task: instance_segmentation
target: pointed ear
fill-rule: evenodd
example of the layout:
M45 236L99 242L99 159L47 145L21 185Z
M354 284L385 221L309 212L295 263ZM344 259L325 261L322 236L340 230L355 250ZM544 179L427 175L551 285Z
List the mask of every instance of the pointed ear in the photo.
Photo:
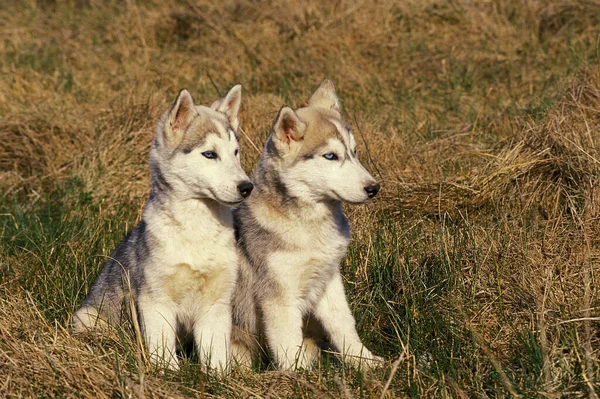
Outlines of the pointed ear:
M285 106L281 108L273 126L273 134L276 139L288 145L294 142L302 141L307 125L299 119L297 115L290 107Z
M313 106L331 109L339 113L341 110L340 103L335 91L334 83L329 79L325 78L321 83L317 89L310 98L308 102L308 106Z
M237 130L239 126L238 113L241 105L242 99L242 87L239 83L230 89L226 96L220 99L215 101L211 106L211 108L219 112L221 112L227 115L229 122L234 129Z
M178 145L182 138L184 133L196 115L196 112L192 98L188 90L182 89L179 93L169 112L166 125L165 126L165 137L168 144L173 147Z

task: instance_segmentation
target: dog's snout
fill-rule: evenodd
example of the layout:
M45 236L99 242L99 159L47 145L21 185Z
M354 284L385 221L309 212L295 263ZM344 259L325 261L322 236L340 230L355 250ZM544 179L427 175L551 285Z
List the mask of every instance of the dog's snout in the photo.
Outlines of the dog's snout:
M239 184L238 184L237 188L240 194L243 198L247 198L251 193L254 187L252 183L248 181L246 181Z
M369 198L373 198L378 192L380 188L380 184L378 183L374 183L364 187L364 189L366 192Z

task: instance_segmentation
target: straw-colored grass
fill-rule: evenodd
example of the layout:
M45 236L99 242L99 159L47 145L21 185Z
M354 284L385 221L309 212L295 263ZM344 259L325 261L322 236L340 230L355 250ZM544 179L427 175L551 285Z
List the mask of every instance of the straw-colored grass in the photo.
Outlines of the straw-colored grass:
M390 1L278 2L270 0L164 1L33 0L7 3L0 7L0 348L0 396L129 397L229 396L233 397L596 397L600 392L600 83L599 50L600 2L596 0L526 1ZM133 329L79 337L70 336L67 323L107 256L139 218L150 188L147 158L157 119L181 88L188 88L198 103L210 103L236 82L245 87L241 123L242 164L251 172L276 114L282 105L301 106L325 75L336 83L346 117L356 133L362 161L383 184L381 196L370 205L348 208L354 239L342 271L360 335L374 352L390 361L375 372L354 371L327 357L316 370L292 374L267 370L236 371L226 379L202 374L193 360L185 360L179 373L166 373L147 365Z

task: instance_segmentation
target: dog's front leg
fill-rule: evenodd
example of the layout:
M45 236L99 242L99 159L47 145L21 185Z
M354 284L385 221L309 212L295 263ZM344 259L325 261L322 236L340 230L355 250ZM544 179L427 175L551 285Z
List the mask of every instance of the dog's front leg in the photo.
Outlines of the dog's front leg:
M317 304L314 311L314 315L319 321L329 336L333 345L340 351L344 359L358 365L360 362L369 366L373 366L384 360L374 355L362 344L355 327L355 320L352 314L345 296L341 275L338 272L329 283Z
M265 301L261 304L267 342L270 350L274 357L277 367L283 370L292 370L296 368L303 368L309 366L309 359L306 358L306 354L301 350L303 341L302 326L302 314L300 308L295 304L282 301L271 300Z
M229 373L229 361L231 349L230 345L232 324L232 315L231 304L227 301L217 301L209 307L194 325L194 337L200 362L211 369L224 373Z
M165 304L160 303L146 295L142 295L137 302L138 311L140 315L142 322L144 336L150 358L152 362L160 366L165 366L172 370L178 370L179 367L176 355L176 314L173 308Z

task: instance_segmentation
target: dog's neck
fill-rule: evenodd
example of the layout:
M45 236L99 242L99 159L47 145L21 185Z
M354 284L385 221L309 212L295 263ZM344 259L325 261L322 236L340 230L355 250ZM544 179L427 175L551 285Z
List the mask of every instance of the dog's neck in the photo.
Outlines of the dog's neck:
M308 201L297 198L287 198L278 194L272 185L256 182L254 191L251 196L246 200L251 208L256 206L268 209L270 214L282 219L281 222L286 219L291 220L299 220L309 222L319 222L323 220L331 220L333 216L343 216L342 205L341 201Z
M156 193L154 190L146 207L164 215L176 225L185 226L191 226L196 225L196 228L200 228L211 220L214 220L225 227L232 227L232 217L231 208L223 205L214 200L207 198L182 198L174 193L164 192Z

